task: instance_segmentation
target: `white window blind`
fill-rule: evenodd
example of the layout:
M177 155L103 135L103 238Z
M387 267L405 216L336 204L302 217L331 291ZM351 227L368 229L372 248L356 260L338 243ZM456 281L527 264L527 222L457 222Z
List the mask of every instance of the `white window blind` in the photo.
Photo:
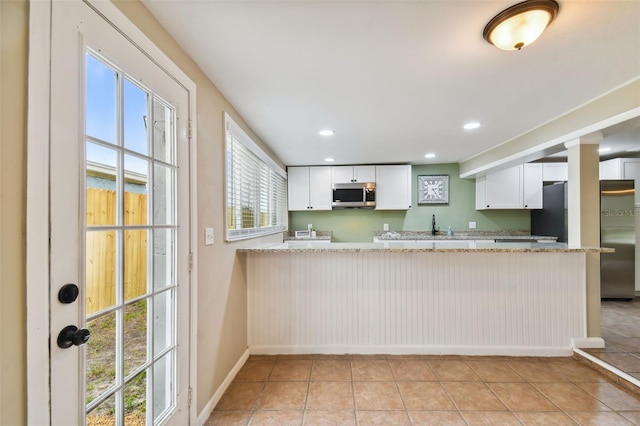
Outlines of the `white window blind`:
M226 200L227 222L227 241L256 237L284 231L286 227L286 172L280 167L261 149L249 137L229 116L225 113L226 141Z

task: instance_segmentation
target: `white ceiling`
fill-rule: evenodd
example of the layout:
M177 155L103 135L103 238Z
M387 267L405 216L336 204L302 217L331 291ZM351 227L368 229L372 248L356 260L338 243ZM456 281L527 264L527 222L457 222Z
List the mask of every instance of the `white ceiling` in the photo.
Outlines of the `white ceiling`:
M249 125L286 165L324 165L324 157L335 157L337 164L394 163L457 163L529 131L640 76L640 0L614 1L560 0L560 14L538 41L520 51L503 52L483 41L482 31L489 19L516 1L263 1L143 0L146 6L211 79ZM473 131L462 130L463 123L474 120L481 121L482 127ZM333 138L322 137L316 133L325 128L336 130ZM437 154L433 160L423 158L428 151Z

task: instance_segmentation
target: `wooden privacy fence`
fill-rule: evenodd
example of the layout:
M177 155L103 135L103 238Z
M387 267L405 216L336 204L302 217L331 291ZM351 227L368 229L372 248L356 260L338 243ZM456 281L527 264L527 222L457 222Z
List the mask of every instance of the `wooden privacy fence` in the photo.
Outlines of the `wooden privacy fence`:
M86 310L88 314L113 306L116 302L117 268L117 254L118 244L116 231L88 231L86 235ZM122 235L124 239L123 266L123 282L124 300L128 300L147 293L148 240L150 231L144 230L124 230ZM86 216L87 226L106 225L114 225L116 221L116 191L94 188L87 188L87 207ZM124 193L124 224L129 225L147 225L147 195L129 192Z

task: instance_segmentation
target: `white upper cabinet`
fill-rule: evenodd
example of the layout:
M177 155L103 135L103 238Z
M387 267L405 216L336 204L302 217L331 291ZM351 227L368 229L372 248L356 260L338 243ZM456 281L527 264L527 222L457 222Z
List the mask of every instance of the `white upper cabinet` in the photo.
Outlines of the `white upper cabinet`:
M476 210L493 209L533 209L542 208L542 165L533 163L516 166L490 173L476 179Z
M568 163L564 162L559 162L557 163L542 163L542 171L543 181L568 181Z
M609 160L600 163L600 180L615 179L633 179L635 182L635 203L636 207L640 207L640 158L618 158Z
M332 183L347 183L360 182L358 183L376 182L376 166L373 165L369 166L335 166L331 167L332 173Z
M611 160L603 161L599 163L599 176L600 180L621 179L623 178L621 167L621 159L613 159Z
M316 167L288 167L288 211L315 210L332 210L331 167L325 166L320 166Z
M290 167L287 169L288 203L288 210L292 211L301 210L307 210L309 207L309 172L308 167Z
M523 204L523 194L522 189L523 183L523 167L521 165L490 173L476 180L476 209L515 209L522 208Z
M541 209L543 204L543 193L542 189L543 185L543 168L541 164L532 163L532 164L523 164L523 207L526 209Z
M411 183L411 165L385 165L381 166L376 166L376 174L375 178L376 186L376 210L407 210L411 208L411 200L412 196Z

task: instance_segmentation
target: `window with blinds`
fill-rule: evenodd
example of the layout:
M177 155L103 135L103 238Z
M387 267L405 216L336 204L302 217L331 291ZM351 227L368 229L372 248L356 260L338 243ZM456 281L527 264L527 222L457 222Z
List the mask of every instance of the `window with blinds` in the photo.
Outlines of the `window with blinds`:
M227 241L242 239L281 232L286 229L286 172L271 159L235 122L232 118L225 114L226 139L226 187Z

